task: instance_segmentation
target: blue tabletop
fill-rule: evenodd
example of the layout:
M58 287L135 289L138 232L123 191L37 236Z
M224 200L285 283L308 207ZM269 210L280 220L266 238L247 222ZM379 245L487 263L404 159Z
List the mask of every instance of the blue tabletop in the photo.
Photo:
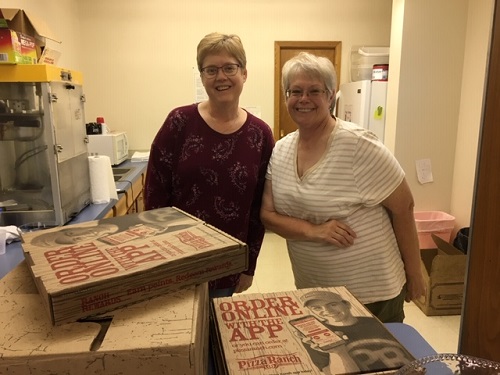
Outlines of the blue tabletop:
M431 346L420 334L416 329L411 326L404 323L386 323L385 325L387 328L400 343L417 359L437 354L437 353Z

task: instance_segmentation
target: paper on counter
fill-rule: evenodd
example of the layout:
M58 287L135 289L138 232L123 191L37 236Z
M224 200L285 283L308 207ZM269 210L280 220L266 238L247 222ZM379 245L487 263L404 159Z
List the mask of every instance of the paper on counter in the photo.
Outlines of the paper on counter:
M110 158L104 155L97 156L93 156L89 157L90 178L92 203L96 204L105 203L109 203L111 199L118 199Z
M134 162L139 162L148 161L149 159L150 151L142 152L136 151L132 156L131 161Z

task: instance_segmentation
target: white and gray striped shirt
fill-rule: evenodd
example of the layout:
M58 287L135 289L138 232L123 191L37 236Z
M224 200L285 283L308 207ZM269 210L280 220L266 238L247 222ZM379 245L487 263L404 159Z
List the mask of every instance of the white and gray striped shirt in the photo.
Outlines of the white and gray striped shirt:
M354 230L357 236L352 247L338 248L330 244L298 240L287 240L288 249L297 288L322 287L345 285L363 304L391 299L399 294L406 280L401 256L387 211L380 203L396 189L404 178L404 172L390 151L370 132L354 124L337 119L337 123L330 137L327 149L323 157L300 178L297 173L297 155L298 131L290 134L277 142L272 155L266 178L272 179L273 198L276 211L281 214L300 218L318 224L334 219L344 222Z

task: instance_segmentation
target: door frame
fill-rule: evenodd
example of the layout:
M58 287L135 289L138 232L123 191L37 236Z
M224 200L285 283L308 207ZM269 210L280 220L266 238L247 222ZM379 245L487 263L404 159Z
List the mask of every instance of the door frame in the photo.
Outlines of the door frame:
M494 14L491 38L489 49L489 59L486 77L482 125L480 132L471 225L468 253L468 262L465 280L465 290L462 311L458 353L500 362L500 343L498 339L500 332L500 327L498 318L500 311L498 303L498 290L500 283L500 247L498 237L498 229L500 225L500 214L498 207L500 184L500 130L498 126L498 120L500 116L500 108L497 103L500 95L500 1L496 0L494 7Z
M275 70L274 75L275 79L274 86L274 126L273 133L276 140L280 139L280 121L282 117L280 109L280 103L285 100L281 88L281 68L284 63L281 59L281 51L284 49L294 49L299 51L303 50L326 49L331 49L335 51L335 58L334 65L337 76L337 85L336 89L338 93L340 79L341 55L341 48L342 42L338 41L275 41Z

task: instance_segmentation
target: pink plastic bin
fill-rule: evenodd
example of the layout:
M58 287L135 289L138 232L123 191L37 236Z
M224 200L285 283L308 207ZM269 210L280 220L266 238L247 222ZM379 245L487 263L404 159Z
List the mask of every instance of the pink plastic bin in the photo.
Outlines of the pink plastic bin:
M434 234L447 242L450 242L451 235L455 222L455 217L444 212L438 211L422 211L414 213L420 248L425 249L435 248L436 246L430 234Z

